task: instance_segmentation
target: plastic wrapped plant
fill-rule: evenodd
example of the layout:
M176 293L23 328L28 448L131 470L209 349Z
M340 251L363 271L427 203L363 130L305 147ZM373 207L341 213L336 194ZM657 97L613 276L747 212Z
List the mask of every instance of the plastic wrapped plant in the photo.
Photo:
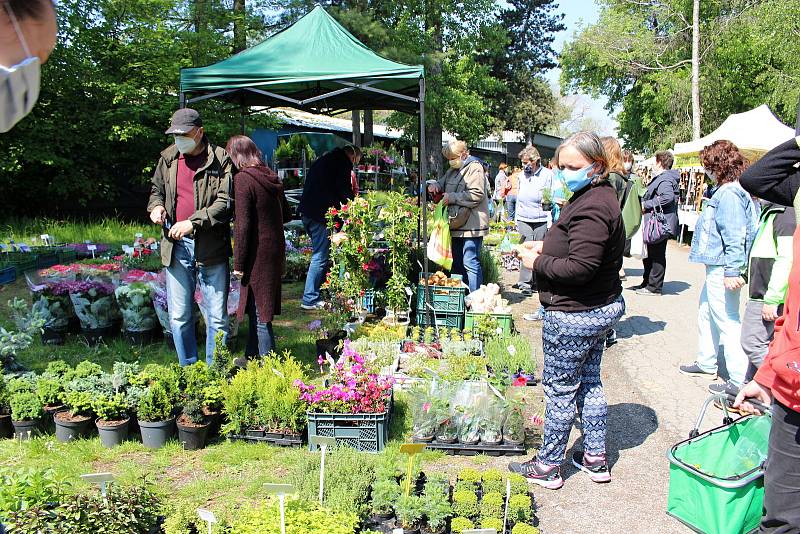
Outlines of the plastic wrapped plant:
M153 304L153 296L154 290L151 284L146 282L136 281L116 287L115 294L123 319L123 326L126 331L133 332L144 332L153 330L159 322Z
M58 332L63 332L67 330L71 318L75 316L75 312L71 303L69 292L70 287L69 282L63 281L47 283L32 288L32 312L43 320L45 328Z
M523 399L508 398L505 406L504 413L503 438L505 442L513 444L522 444L525 440L525 404Z
M83 328L93 330L111 327L116 314L114 296L114 287L110 284L94 281L87 281L79 282L70 282L70 299Z
M484 405L483 416L480 421L481 437L481 441L486 444L498 444L502 442L503 436L503 411L501 402L495 397L490 397Z

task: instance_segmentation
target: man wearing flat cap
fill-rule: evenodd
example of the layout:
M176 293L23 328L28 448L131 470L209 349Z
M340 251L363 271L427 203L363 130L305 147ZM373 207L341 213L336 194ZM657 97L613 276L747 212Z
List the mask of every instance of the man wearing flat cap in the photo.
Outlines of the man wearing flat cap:
M166 270L167 297L171 331L180 364L184 366L195 363L199 357L195 330L194 303L195 288L199 285L206 322L206 362L212 365L215 336L220 330L227 336L227 302L229 283L229 268L228 259L231 255L230 222L232 215L232 162L223 148L211 144L205 134L199 112L185 107L175 112L166 134L174 136L174 143L162 151L153 178L148 210L152 222L162 226L161 258Z

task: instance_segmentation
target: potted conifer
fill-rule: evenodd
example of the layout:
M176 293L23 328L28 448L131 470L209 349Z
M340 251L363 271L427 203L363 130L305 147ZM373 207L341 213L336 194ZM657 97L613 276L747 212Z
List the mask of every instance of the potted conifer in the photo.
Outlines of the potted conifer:
M10 401L11 416L15 438L22 440L26 440L30 438L36 430L42 415L42 407L35 393L28 390L21 390L11 394Z
M98 417L95 422L102 445L107 448L112 448L120 444L127 439L128 435L130 419L128 415L128 400L125 394L120 393L116 393L111 396L104 395L97 398L94 403L94 410Z
M91 392L79 390L69 390L64 393L64 403L66 410L56 412L54 416L56 439L61 442L69 442L85 435L92 421L92 403L93 397Z
M140 427L142 440L145 447L155 449L163 447L174 434L175 428L175 418L173 414L173 402L164 387L160 382L155 381L148 386L139 403L138 412L138 422Z
M182 413L177 420L177 424L179 440L183 445L185 450L198 450L204 448L208 429L210 425L204 413L202 401L197 397L190 397L185 403Z

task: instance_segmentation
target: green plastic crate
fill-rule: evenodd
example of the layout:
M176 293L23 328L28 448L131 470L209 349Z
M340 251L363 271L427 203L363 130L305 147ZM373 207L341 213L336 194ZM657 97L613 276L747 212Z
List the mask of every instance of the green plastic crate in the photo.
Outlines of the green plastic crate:
M513 333L513 316L510 314L488 314L498 322L498 326L502 329L502 335L509 335ZM475 332L479 318L486 314L467 311L465 315L464 329Z
M59 257L58 263L63 264L74 263L77 259L77 255L75 250L71 248L64 247L59 249L58 253Z
M362 452L378 453L384 449L388 441L392 407L393 402L390 397L388 411L377 414L359 414L321 413L307 412L308 426L308 436L334 437L339 445L346 445ZM309 451L317 451L317 446L309 443Z
M32 253L18 252L10 252L0 255L0 261L7 265L15 267L16 273L16 277L21 278L24 272L37 269L37 264L38 256Z
M16 269L12 266L0 265L0 285L12 283L16 281Z
M454 328L460 331L464 328L464 312L445 312L431 311L430 314L433 318L433 324L440 328ZM417 325L424 327L429 326L428 319L428 314L424 311L418 310L416 315L417 319Z
M449 287L432 285L429 286L430 302L436 312L459 313L463 314L466 308L465 303L466 288L462 286L460 287ZM425 310L425 284L419 283L417 287L417 310L421 311ZM421 274L421 278L428 279L427 275Z

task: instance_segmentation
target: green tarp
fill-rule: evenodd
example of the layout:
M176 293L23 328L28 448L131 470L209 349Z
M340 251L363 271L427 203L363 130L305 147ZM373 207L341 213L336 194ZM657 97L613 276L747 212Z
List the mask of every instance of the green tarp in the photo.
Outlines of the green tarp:
M424 73L423 66L411 66L391 61L378 55L361 43L319 6L294 24L257 45L213 65L197 68L185 68L181 70L181 92L191 99L204 95L210 95L248 106L289 106L307 110L391 109L412 112L417 110L421 79Z

